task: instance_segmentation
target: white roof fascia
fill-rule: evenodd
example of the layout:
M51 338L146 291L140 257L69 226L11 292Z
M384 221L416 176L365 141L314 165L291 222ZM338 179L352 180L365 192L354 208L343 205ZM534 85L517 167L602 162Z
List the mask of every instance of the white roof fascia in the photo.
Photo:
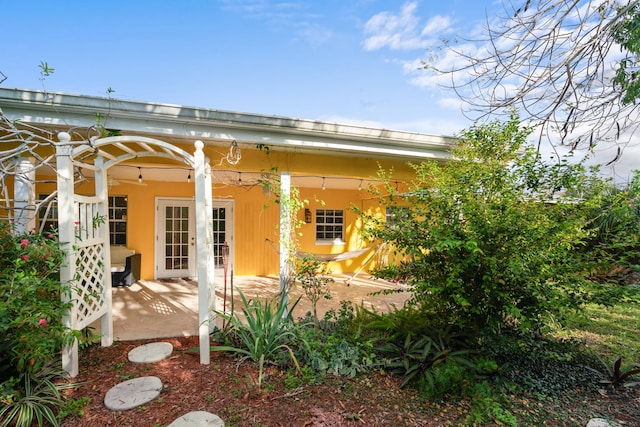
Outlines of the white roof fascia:
M273 149L295 149L299 151L329 151L347 155L382 157L397 157L409 160L434 159L450 159L449 149L454 140L450 137L411 132L267 115L261 115L157 103L147 103L109 98L60 93L45 92L36 90L0 87L0 107L8 118L35 125L74 127L88 127L96 124L96 115L100 114L107 128L131 132L191 140L200 139L215 139L217 143L234 140L239 144L266 145Z

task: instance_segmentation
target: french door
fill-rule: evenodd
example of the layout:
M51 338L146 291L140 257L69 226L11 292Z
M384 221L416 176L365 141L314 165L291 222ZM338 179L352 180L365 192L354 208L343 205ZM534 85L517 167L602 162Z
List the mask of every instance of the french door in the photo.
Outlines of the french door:
M191 199L157 199L156 238L156 278L187 277L195 277L196 252L195 219L195 202Z
M156 230L158 230L156 237L156 278L191 277L196 276L196 246L195 219L195 202L191 199L179 199L159 198L156 202ZM216 276L215 281L219 283L224 280L225 268L229 279L233 263L234 246L233 237L233 200L215 199L212 201L213 235L213 258Z

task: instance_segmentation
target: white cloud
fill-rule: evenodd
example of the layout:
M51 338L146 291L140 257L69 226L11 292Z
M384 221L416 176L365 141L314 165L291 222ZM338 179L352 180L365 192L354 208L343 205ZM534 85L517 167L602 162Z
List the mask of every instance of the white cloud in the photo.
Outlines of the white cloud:
M426 47L428 43L422 38L418 29L420 21L415 15L415 11L417 7L417 2L408 2L403 5L401 11L397 14L385 11L375 15L366 22L364 31L367 36L363 43L365 50L370 51L377 50L386 47L395 50L412 50Z
M436 15L427 22L423 29L421 33L422 36L427 36L436 37L440 36L444 33L448 33L451 29L452 25L452 22L450 18L445 16Z

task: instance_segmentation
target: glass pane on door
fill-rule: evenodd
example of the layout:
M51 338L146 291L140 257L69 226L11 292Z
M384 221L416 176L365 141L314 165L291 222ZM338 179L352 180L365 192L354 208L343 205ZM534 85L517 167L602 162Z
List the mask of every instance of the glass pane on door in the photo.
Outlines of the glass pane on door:
M225 242L227 242L226 217L227 213L225 207L213 207L213 220L214 262L216 268L223 268L224 264L223 249Z
M185 206L165 206L165 269L169 271L172 270L187 270L189 267L189 208Z

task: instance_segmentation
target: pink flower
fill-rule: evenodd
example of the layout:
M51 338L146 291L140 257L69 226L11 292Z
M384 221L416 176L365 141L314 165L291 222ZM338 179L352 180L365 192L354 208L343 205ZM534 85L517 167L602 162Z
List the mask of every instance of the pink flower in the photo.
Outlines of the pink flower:
M47 238L52 239L54 238L54 235L50 233L50 234L47 235Z
M26 255L22 255L21 258L23 261L27 261L29 258L29 256L25 254Z
M27 239L22 239L21 242L21 247L22 249L26 248L29 242Z
M46 326L48 322L47 321L45 318L40 318L39 322L39 326L42 326L40 327Z

